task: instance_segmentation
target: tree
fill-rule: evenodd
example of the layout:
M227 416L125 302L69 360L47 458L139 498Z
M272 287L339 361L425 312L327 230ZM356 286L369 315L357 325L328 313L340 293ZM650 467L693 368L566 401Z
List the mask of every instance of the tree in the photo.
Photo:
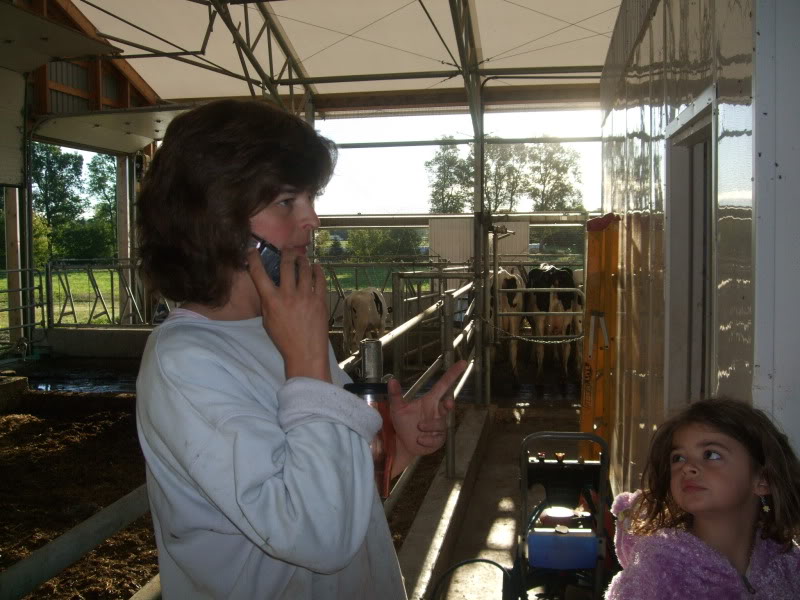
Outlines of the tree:
M537 211L566 210L584 210L582 203L582 194L577 186L581 181L578 152L557 143L531 145L527 159L528 191L532 201L532 210Z
M472 183L472 171L469 162L460 157L457 146L442 144L432 159L424 163L431 185L430 212L437 214L462 213L472 200L474 187ZM453 136L444 136L442 140L453 140Z
M51 234L57 229L79 218L87 206L87 200L82 197L83 185L82 175L83 157L79 154L63 152L59 147L46 144L35 143L33 147L31 167L33 186L33 207L42 216ZM53 254L53 240L51 237L48 241L48 256Z
M388 230L387 239L382 254L389 255L413 256L419 254L419 247L422 237L420 233L416 228L392 228Z
M517 204L527 193L530 186L525 169L528 158L528 152L524 144L506 144L486 143L484 147L484 199L492 214L499 211L513 211L517 208ZM470 151L469 163L474 165L474 146Z
M328 255L335 257L343 256L346 253L339 238L338 238L334 238L328 251Z
M115 244L112 234L112 230L105 219L94 217L89 219L79 219L71 223L66 224L60 227L54 240L54 256L60 258L82 259L109 258L113 256Z
M348 239L348 247L352 255L360 257L378 256L383 254L383 249L387 246L388 236L386 229L355 229L350 231Z
M348 245L352 255L357 256L382 256L415 255L419 253L419 246L421 239L420 231L413 228L398 228L376 229L355 229L350 231Z
M315 245L315 254L320 256L326 253L331 244L331 234L329 230L319 229L315 231L314 247Z
M577 152L558 143L540 144L510 144L486 143L484 147L484 200L490 212L513 211L530 202L533 210L583 210L581 193L577 186L580 182L579 156ZM462 212L474 189L474 147L470 151L468 159L461 158L456 149L450 145L442 145L432 160L425 163L431 184L431 213Z
M110 155L96 154L89 163L87 188L90 198L95 202L94 217L107 225L110 230L110 234L104 233L104 238L110 235L111 243L111 253L106 252L103 256L114 256L117 237L117 217L116 176L116 158Z
M33 237L33 263L35 268L42 269L51 258L50 247L51 231L42 215L34 213L32 221Z

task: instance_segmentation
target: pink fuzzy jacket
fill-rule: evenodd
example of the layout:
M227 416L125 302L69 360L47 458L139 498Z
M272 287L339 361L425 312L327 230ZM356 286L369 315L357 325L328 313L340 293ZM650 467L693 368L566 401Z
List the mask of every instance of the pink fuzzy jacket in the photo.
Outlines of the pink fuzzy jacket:
M605 595L607 600L800 600L800 550L796 545L787 553L783 553L777 543L757 537L745 581L727 559L690 533L675 529L665 529L648 536L633 535L628 530L631 518L624 512L634 504L640 492L620 494L614 502L612 513L618 517L615 540L617 556L624 570L614 577Z

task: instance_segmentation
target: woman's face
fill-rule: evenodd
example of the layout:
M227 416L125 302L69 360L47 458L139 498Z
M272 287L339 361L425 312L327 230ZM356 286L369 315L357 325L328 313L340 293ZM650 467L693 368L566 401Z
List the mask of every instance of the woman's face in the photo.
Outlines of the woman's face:
M314 198L307 191L303 191L287 186L272 203L263 208L250 219L250 226L252 232L269 242L282 251L293 249L304 255L311 240L314 230L319 227L320 222L314 208Z

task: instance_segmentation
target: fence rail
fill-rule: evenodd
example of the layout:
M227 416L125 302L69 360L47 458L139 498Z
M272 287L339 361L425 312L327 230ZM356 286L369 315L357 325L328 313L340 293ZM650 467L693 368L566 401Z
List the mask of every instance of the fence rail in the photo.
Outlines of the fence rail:
M34 269L0 270L0 358L12 356L23 357L30 352L33 341L33 330L35 326L43 327L45 322L46 300L41 271Z

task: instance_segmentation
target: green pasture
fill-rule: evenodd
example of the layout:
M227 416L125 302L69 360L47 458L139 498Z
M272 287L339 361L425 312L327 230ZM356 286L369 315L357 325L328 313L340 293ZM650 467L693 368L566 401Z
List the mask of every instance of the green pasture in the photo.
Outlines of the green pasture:
M345 292L368 287L375 287L388 293L392 291L392 273L396 271L413 272L425 270L419 265L397 263L397 265L359 266L347 266L325 267L325 271L328 282L328 288L331 292L335 289L331 274L331 270L335 271L339 284ZM418 283L423 291L431 290L431 279L413 279L415 290Z
M58 322L62 306L67 296L65 286L68 284L72 294L75 316L67 314L61 320L61 324L88 324L96 296L89 279L86 269L61 273L61 282L55 273L52 278L52 285L54 301L54 320ZM115 315L118 320L120 307L119 296L119 277L106 269L97 269L93 272L103 299L109 312L112 312L112 302ZM8 307L8 276L3 273L0 277L0 308L4 309ZM35 293L37 303L45 301L46 285L44 271L35 276L34 284L37 288L41 284L41 296L38 288ZM98 300L94 312L93 324L110 324L111 320L106 316L96 316L104 311L102 304ZM0 315L0 328L8 327L8 312L4 310ZM44 308L37 308L37 322L42 320ZM70 312L73 308L67 301L66 312ZM114 290L112 294L112 278Z

